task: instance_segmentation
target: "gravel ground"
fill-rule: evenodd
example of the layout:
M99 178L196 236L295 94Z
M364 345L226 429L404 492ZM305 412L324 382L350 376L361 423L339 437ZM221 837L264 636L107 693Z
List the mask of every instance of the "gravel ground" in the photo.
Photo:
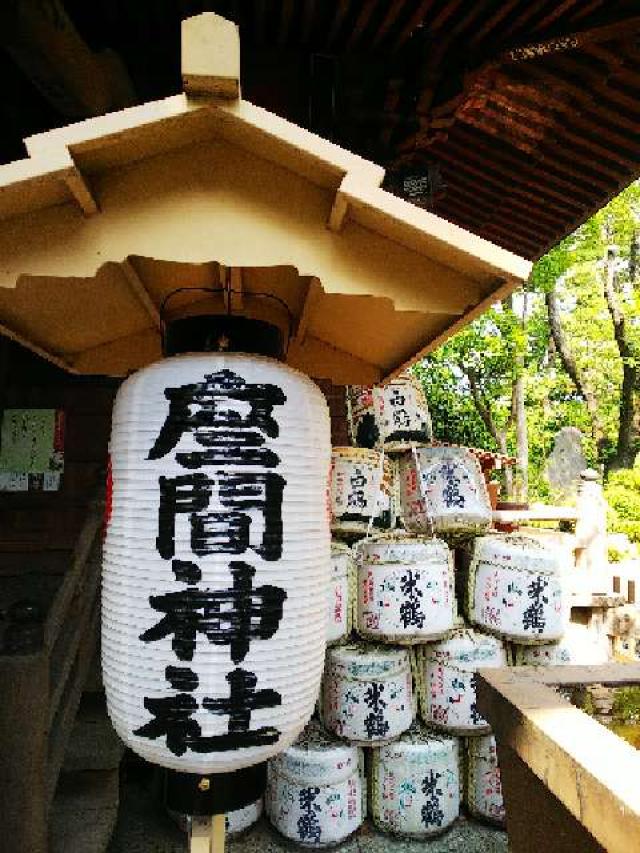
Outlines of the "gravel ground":
M107 853L184 853L187 849L186 837L167 816L158 797L153 796L147 784L141 784L139 780L131 779L122 785L118 821ZM356 835L345 843L332 849L341 853L382 853L386 851L414 853L421 851L428 853L508 853L507 836L502 831L462 818L446 833L430 841L411 841L401 840L379 833L367 822ZM239 837L228 839L227 847L228 853L287 853L299 848L286 841L273 830L263 818L257 825Z

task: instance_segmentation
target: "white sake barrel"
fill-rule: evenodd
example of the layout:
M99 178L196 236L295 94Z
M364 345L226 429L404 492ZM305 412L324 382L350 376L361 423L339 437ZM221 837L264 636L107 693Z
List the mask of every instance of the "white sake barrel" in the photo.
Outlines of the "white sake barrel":
M442 730L457 734L482 734L490 731L490 726L478 711L476 704L476 671L481 668L507 666L506 653L502 643L495 637L461 627L446 639L419 648L419 676L422 719L428 724Z
M502 793L501 777L498 763L495 737L491 734L467 738L467 774L465 790L467 808L473 816L501 826L505 824L505 810Z
M608 651L608 638L606 634L601 639L587 626L574 623L565 624L565 632L562 638L556 642L537 645L527 645L513 644L515 665L551 666L560 665L585 665L592 666L601 665L609 662L610 658Z
M349 386L347 390L350 430L353 443L358 446L381 449L391 453L400 452L415 444L423 444L432 440L432 424L424 391L420 382L411 376L401 376L381 386Z
M340 843L358 829L366 814L366 788L362 750L339 741L327 734L316 721L309 724L296 743L276 758L269 762L266 801L267 814L274 827L284 836L305 847L323 847Z
M330 536L325 497L330 454L330 426L327 405L317 385L304 375L270 358L234 353L209 353L164 359L133 374L121 386L114 405L110 446L112 487L103 552L102 619L102 662L108 709L114 728L128 747L151 763L186 773L223 773L261 763L293 742L313 713L324 662L327 588L330 568Z
M488 530L492 523L492 513L485 479L476 457L464 447L419 447L403 455L400 462L400 509L406 529L412 531L457 536L477 534Z
M331 530L337 535L347 537L358 537L366 534L369 529L388 529L392 524L392 468L389 460L385 459L381 452L361 448L343 447L333 447L330 480Z
M425 838L443 832L458 818L460 809L460 758L459 739L436 734L415 724L394 743L372 750L369 803L374 823L382 830L396 835L414 838Z
M353 588L355 580L355 565L351 549L345 543L332 542L331 551L331 558L332 572L327 594L327 643L334 643L348 636L353 626Z
M358 581L357 608L357 630L362 636L384 642L411 644L441 638L454 628L456 609L452 555L446 543L438 539L412 539L398 535L392 538L383 536L361 542L357 547Z
M225 817L225 827L227 835L236 835L245 831L255 824L259 819L263 812L263 800L262 797L253 803L241 808L228 812ZM189 832L192 817L169 809L170 815L182 831Z
M353 743L366 746L387 742L397 737L410 726L414 716L413 688L409 652L404 649L357 643L327 649L323 689L323 718L327 729Z
M514 534L494 534L476 539L473 544L473 555L469 569L468 616L471 621L486 630L518 643L544 643L559 639L564 631L565 605L556 556L534 539Z

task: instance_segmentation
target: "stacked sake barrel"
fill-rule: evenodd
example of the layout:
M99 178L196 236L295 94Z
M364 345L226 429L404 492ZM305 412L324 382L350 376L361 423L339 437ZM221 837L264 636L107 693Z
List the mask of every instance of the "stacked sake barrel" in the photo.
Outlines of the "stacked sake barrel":
M475 456L465 448L431 445L431 422L421 386L404 377L381 388L352 387L347 395L354 446L334 448L329 493L333 537L332 572L327 601L328 621L325 669L318 716L293 747L271 763L266 811L279 832L304 846L317 847L339 843L355 832L367 813L381 831L410 838L426 838L444 831L459 817L462 798L473 816L502 825L504 816L495 741L476 704L476 670L507 665L517 642L525 649L560 640L563 628L562 597L553 558L534 541L490 533L492 516L484 477ZM361 768L368 767L366 784Z

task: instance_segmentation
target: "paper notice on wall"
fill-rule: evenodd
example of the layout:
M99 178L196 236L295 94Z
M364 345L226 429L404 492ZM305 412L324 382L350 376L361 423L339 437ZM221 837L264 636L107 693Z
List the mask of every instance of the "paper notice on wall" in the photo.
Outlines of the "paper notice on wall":
M63 467L64 437L64 412L51 409L6 409L3 415L0 436L0 491L59 491Z

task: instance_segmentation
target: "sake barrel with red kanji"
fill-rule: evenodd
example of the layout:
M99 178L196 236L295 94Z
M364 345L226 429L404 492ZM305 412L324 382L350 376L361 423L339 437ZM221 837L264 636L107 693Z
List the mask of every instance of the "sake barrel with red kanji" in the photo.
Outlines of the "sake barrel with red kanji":
M356 546L358 571L357 616L357 631L363 637L389 643L414 644L441 638L454 628L456 612L452 555L446 543L436 538L411 538L406 535L380 535L363 541Z
M465 801L470 813L474 816L500 826L504 825L506 817L502 791L501 778L495 738L492 734L466 738L467 750L467 762L465 786Z
M295 743L279 756L269 762L267 787L265 797L266 811L272 825L284 836L302 847L322 848L341 843L358 829L366 816L366 786L363 751L359 748L340 741L327 733L317 721L311 721Z
M521 644L547 643L562 638L568 619L568 602L562 586L556 554L533 538L516 534L492 534L474 539L468 579L467 610L469 619L484 630Z
M478 710L476 702L476 673L478 669L507 666L507 658L504 646L498 638L461 627L445 639L418 647L418 688L422 719L430 726L454 734L481 734L490 732L490 726Z
M102 660L108 708L114 727L127 746L151 763L192 774L226 772L254 765L282 751L294 740L312 714L320 682L325 644L326 594L330 570L330 535L325 496L330 459L329 411L318 387L304 375L268 357L216 353L168 358L137 372L122 385L115 403L110 447L112 490L104 548L102 615Z
M418 447L400 457L399 472L400 511L406 529L413 532L435 533L448 536L459 537L485 532L492 524L492 513L485 479L476 457L465 447Z
M353 444L362 447L382 449L390 453L400 452L415 444L423 444L432 440L432 423L423 387L415 377L404 375L378 386L355 385L347 387L347 399L350 431Z
M443 832L458 818L460 807L460 738L438 734L425 728L416 721L408 730L392 743L373 749L371 753L369 803L373 821L378 828L394 835L418 839L433 836Z

